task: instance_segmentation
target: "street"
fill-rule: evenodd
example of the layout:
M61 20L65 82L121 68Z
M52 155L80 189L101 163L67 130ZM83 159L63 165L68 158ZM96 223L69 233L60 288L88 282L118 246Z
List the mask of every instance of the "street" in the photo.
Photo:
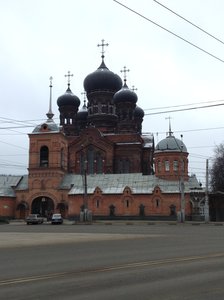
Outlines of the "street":
M223 300L224 296L223 280L224 276L224 227L207 224L197 226L190 224L140 224L134 223L126 223L82 225L64 225L54 226L46 224L29 226L23 224L13 225L0 225L0 263L1 267L0 280L0 299L36 299L92 299L146 299L159 300L168 299Z

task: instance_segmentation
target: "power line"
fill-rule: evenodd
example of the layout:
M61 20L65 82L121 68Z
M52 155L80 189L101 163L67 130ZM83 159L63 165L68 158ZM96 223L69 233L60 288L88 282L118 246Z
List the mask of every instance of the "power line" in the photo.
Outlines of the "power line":
M156 0L152 0L155 2L166 9L174 14L185 21L198 29L209 36L221 43L224 44L224 42L218 38L217 38L213 35L209 33L197 25L180 15L169 8L163 4Z
M19 148L25 150L29 150L27 148L16 145L9 143L1 141L0 142L1 143L11 146Z
M113 0L113 1L122 6L128 10L136 14L142 18L148 21L162 29L176 37L187 43L201 51L210 56L218 60L223 63L224 63L224 60L223 60L209 52L200 47L177 34L162 26L148 18L136 11L127 6L116 0Z
M167 113L174 112L186 111L190 110L194 110L198 109L207 108L219 106L223 106L224 104L224 103L219 103L221 104L216 104L204 106L201 106L186 108L174 110L164 111L150 113L144 114L147 115L154 115Z
M200 109L213 107L222 106L224 105L224 103L218 103L220 104L215 104L202 106L198 106L187 108L178 109L172 110L159 111L159 112L146 113L145 116L151 115L155 115L167 113L170 113L192 110ZM8 130L22 128L32 128L38 125L36 124L34 125L22 125L20 126L0 127L0 130L4 130L6 129ZM172 107L178 107L190 105L192 104L182 104L184 105L170 106L169 105L170 109ZM167 107L159 107L157 108L152 108L152 110L155 109L162 109ZM213 102L219 101L224 101L224 100L216 100ZM19 121L24 123L27 121ZM12 119L12 124L14 120ZM145 110L149 110L151 109L147 109ZM204 103L202 102L201 102L199 103ZM205 130L203 129L202 129L200 130ZM212 102L214 101L210 101ZM207 103L206 101L205 103Z
M178 107L182 107L187 106L194 105L209 103L220 102L224 102L224 100L211 100L209 101L196 102L187 104L181 104L169 106L160 107L156 107L145 109L144 110L144 111L151 110L165 109Z

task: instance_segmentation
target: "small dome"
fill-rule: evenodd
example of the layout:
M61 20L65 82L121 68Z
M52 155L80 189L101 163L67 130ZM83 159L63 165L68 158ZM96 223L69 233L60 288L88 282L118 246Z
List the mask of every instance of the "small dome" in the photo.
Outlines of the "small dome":
M139 118L143 118L144 116L144 110L141 108L137 106L136 107L134 111L134 117L137 118L135 117Z
M119 76L108 69L105 64L103 60L99 68L94 72L88 75L87 76L84 81L84 88L87 93L87 94L94 91L100 90L104 90L111 91L115 92L121 89L122 85L122 81L120 77Z
M125 83L123 87L117 92L115 94L113 98L114 99L114 103L123 102L127 102L136 103L138 99L137 94L133 91L129 89L126 83Z
M37 133L50 132L58 132L60 131L59 127L52 119L48 119L46 122L38 125L34 128L33 133Z
M62 106L69 106L69 105L78 107L80 105L80 101L78 97L73 94L70 88L71 87L68 87L65 93L66 94L64 94L57 99L57 104L59 107Z
M180 140L176 138L172 135L171 134L164 139L159 142L156 146L155 151L178 151L187 152L187 149L184 143Z
M82 108L78 111L77 116L78 120L86 120L88 115L88 109L85 103Z

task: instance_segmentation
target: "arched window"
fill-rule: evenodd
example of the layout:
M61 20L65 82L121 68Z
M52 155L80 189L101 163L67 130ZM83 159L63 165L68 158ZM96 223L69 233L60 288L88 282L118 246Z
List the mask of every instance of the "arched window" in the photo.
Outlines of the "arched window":
M61 154L60 160L61 168L64 168L65 166L65 159L64 154L64 150L62 147L61 151L60 156Z
M168 160L166 160L165 163L165 171L170 171L170 165Z
M84 151L82 151L78 154L80 159L78 161L80 164L80 173L83 174L85 170L87 173L88 174L94 174L94 173L98 174L102 174L104 171L104 162L103 155L100 151L96 151L92 145L91 145Z
M92 146L90 146L88 150L87 156L88 166L88 173L90 174L94 174L94 150Z
M130 173L130 160L127 158L121 158L118 162L118 173Z
M40 167L48 167L49 163L49 150L47 146L42 146L40 150Z
M175 160L173 162L173 171L178 171L178 162L179 161Z
M103 172L103 160L101 154L98 152L96 155L96 173L98 174L102 174Z
M129 173L130 171L130 163L129 159L125 159L124 162L124 173Z

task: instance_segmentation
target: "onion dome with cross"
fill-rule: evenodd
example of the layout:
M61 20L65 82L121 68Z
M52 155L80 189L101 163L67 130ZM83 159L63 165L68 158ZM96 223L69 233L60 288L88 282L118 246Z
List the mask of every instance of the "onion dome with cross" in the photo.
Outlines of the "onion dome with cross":
M66 106L74 106L78 108L78 107L80 104L80 100L77 96L73 94L70 88L70 77L71 77L74 75L70 73L70 71L69 70L67 75L64 76L68 78L68 87L65 93L58 98L57 100L57 104L59 107Z
M116 74L109 70L106 66L104 62L104 46L108 46L110 44L105 44L103 39L102 42L103 43L96 45L103 48L102 49L101 54L102 52L102 62L98 69L92 73L88 75L87 76L84 81L84 88L87 93L87 95L92 92L101 90L102 91L109 91L116 92L121 89L122 85L122 81L120 77Z
M125 67L127 66L124 66L123 70L120 71L124 73L124 84L122 88L117 92L115 94L113 98L115 104L119 103L120 102L127 102L136 103L138 99L137 94L127 86L127 77L126 73L130 71L130 70Z

